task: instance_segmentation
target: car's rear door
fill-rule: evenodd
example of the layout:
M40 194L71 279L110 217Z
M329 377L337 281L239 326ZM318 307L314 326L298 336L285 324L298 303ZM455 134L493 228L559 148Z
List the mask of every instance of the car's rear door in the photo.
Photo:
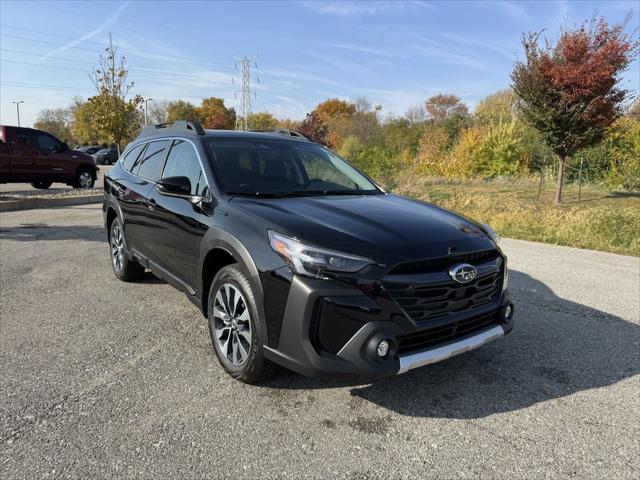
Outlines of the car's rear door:
M125 236L129 249L133 248L144 257L148 259L153 257L153 250L151 246L155 232L151 221L154 214L153 194L155 190L155 183L161 176L167 151L172 140L150 140L144 151L137 157L130 170L132 177L126 187L136 195L135 204L129 207L135 211L135 216L130 214L124 225Z
M132 173L133 168L139 167L139 160L144 157L148 143L140 143L127 151L120 163L109 172L108 187L111 194L116 197L121 215L127 248L131 252L140 251L139 243L142 236L143 227L147 220L148 208L148 191L153 187L153 183L139 177Z
M31 182L40 180L39 173L35 166L36 159L39 153L36 147L32 144L31 131L30 129L15 127L6 127L5 131L8 137L8 142L11 158L11 178L12 182Z
M180 286L192 293L195 291L200 241L205 232L205 227L200 221L203 214L203 206L201 198L208 198L210 194L195 145L185 139L175 139L171 145L161 178L180 176L189 178L191 185L191 195L180 196L163 194L155 187L150 193L153 209L149 221L151 234L147 238L150 248L149 258L177 280Z
M7 182L11 181L11 159L8 142L8 139L6 138L5 127L0 126L0 182Z

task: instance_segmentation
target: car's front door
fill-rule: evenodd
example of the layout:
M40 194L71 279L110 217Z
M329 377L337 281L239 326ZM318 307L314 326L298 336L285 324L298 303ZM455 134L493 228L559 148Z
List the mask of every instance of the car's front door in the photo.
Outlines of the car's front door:
M35 159L35 170L37 170L40 180L44 181L59 182L72 182L75 175L75 163L70 160L69 151L65 149L60 141L48 133L36 131L31 131L31 144L37 149L37 155Z
M200 241L206 230L201 221L206 209L201 198L209 198L210 194L201 166L198 154L193 144L186 140L175 139L171 145L161 178L180 176L189 178L191 185L190 195L179 196L163 193L156 187L150 194L153 210L149 218L150 234L146 237L149 244L149 258L169 273L192 292L196 290L197 269Z

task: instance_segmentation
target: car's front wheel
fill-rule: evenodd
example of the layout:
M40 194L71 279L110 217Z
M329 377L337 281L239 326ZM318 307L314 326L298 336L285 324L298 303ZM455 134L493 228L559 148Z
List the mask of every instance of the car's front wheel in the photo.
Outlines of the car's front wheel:
M91 172L88 168L80 168L77 172L75 178L73 187L78 188L93 188L95 181L94 177Z
M210 289L208 301L208 317L210 333L214 349L220 363L226 372L233 377L245 383L254 383L268 378L277 370L277 366L264 357L262 344L266 343L266 334L260 321L253 292L248 277L236 263L222 268L215 277Z
M114 272L117 278L126 282L134 281L139 279L143 276L145 268L129 257L125 249L126 247L121 220L117 217L112 220L109 230L109 242L111 257L111 261Z

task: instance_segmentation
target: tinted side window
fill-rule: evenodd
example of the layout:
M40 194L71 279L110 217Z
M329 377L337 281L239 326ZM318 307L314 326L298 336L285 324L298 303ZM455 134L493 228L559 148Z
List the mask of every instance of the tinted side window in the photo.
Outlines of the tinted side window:
M15 128L15 143L26 145L31 145L32 143L31 135L29 130L19 128Z
M188 142L181 140L175 140L169 153L162 177L184 176L189 178L191 185L191 194L196 195L202 188L198 189L199 180L204 184L204 179L201 180L201 172L200 163L198 159L197 154L193 146Z
M140 155L146 144L141 144L132 148L121 161L121 165L125 170L130 171L134 163Z
M144 158L140 161L136 162L137 168L135 164L131 172L145 179L155 182L160 178L164 163L165 148L170 144L168 140L150 142L144 154Z
M51 151L56 150L60 148L60 142L52 136L45 133L36 132L32 132L32 138L31 142L33 146L44 150Z

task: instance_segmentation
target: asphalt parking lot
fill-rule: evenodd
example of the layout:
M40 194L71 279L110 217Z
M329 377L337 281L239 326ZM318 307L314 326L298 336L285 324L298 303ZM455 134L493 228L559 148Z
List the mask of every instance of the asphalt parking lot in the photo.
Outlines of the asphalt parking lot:
M640 259L513 240L503 240L512 267L510 282L516 305L517 330L506 338L459 357L371 385L354 387L307 379L287 372L261 386L245 386L226 376L213 356L205 320L181 293L151 276L136 284L118 282L111 271L99 205L5 213L0 216L0 350L2 382L0 393L0 478L34 478L390 478L577 478L640 479Z

